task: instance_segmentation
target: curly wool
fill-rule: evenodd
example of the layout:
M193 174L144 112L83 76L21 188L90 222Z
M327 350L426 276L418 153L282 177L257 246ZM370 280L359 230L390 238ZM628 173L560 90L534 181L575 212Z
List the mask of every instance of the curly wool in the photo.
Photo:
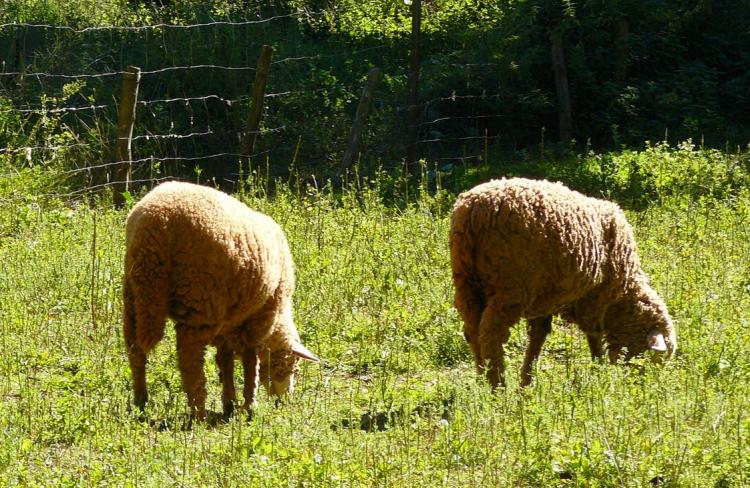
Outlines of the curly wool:
M601 339L606 341L613 360L626 346L629 354L638 354L647 348L649 330L656 329L662 333L670 354L676 349L676 341L672 321L663 302L649 284L638 257L632 229L619 207L614 203L587 197L558 183L514 178L490 181L461 194L454 205L450 233L451 261L456 292L455 304L464 321L464 329L480 371L487 360L491 363L488 375L493 386L502 380L503 358L502 345L508 340L510 327L524 316L529 322L530 343L523 369L523 385L528 383L532 361L537 357L550 326L552 315L559 314L569 321L577 323L586 334L594 356L601 355Z
M293 350L302 344L292 318L292 296L294 288L294 270L292 258L283 231L270 217L253 211L237 200L217 190L187 183L169 182L156 187L133 208L127 219L124 288L124 328L133 381L136 404L141 407L146 403L145 356L163 337L166 317L176 322L178 362L189 404L199 416L205 417L205 378L203 367L205 346L211 344L217 347L217 360L224 388L222 399L226 413L231 412L234 399L233 372L233 356L241 356L245 372L245 407L252 406L257 386L259 364L272 366L262 378L273 393L279 394L292 389L297 360Z

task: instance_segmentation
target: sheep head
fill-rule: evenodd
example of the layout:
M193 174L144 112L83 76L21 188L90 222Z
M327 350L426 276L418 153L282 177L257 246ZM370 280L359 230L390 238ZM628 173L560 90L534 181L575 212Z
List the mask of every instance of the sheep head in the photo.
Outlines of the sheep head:
M635 297L627 297L608 309L604 322L605 333L609 347L609 359L615 361L620 355L623 348L627 348L625 360L647 351L653 351L653 360L658 362L670 358L675 352L677 348L676 334L673 322L663 301L649 288Z
M264 387L269 394L278 397L282 397L293 393L295 382L295 376L299 369L298 363L300 359L318 362L319 358L298 341L288 348L281 348L275 351L267 350L260 355L260 379Z

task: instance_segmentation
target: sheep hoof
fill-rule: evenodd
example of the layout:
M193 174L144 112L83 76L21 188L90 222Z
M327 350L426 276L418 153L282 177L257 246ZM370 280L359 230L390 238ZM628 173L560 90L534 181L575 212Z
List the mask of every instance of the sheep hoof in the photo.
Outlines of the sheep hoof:
M227 420L233 415L234 411L234 404L233 402L229 402L223 405L223 416L225 420Z
M242 406L241 410L245 412L247 417L248 422L249 421L253 420L255 408L257 405L257 401L252 401L254 402L245 402Z
M499 387L505 387L504 377L500 374L498 370L494 368L490 368L486 375L491 387L491 389L494 393Z
M147 402L148 396L146 392L140 393L136 392L134 395L134 398L133 402L136 407L143 413L145 410L145 406Z
M257 401L253 400L254 401L245 401L242 406L241 409L245 411L251 411L256 408L257 404Z
M194 409L188 416L189 421L189 425L192 425L193 421L206 422L207 416L205 409Z

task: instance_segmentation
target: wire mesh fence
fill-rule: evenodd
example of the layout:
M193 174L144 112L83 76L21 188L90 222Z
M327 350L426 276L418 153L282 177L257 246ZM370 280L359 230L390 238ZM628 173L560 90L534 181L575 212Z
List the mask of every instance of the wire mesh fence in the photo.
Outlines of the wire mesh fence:
M64 182L65 196L81 195L118 185L116 167L129 165L132 183L149 184L167 178L209 178L224 186L231 186L239 176L262 166L278 176L294 166L322 178L339 174L363 80L373 65L382 68L387 81L374 90L371 115L367 119L356 158L361 166L395 167L416 162L406 160L408 100L405 79L408 69L407 46L390 44L366 45L347 43L312 47L301 40L295 14L241 22L215 22L187 25L160 24L128 27L73 27L36 24L8 23L0 25L0 52L8 53L0 67L0 120L14 129L0 135L0 178L14 178L24 169L34 169L37 178L51 177ZM443 166L474 164L481 160L488 144L499 141L498 121L502 119L502 94L480 92L472 81L492 69L493 63L423 62L417 131L418 156ZM130 158L116 157L118 114L123 79L130 65L141 68ZM262 122L256 131L246 127L258 55L266 43L276 48L262 105ZM252 152L244 151L242 140L252 133L256 141Z

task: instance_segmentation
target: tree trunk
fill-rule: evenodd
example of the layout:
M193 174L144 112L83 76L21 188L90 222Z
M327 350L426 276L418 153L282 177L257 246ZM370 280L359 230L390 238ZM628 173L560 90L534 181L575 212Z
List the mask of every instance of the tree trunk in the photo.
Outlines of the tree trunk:
M412 20L409 83L409 110L407 159L406 163L411 169L411 165L417 161L418 155L418 137L419 109L418 100L419 96L420 56L419 48L421 25L421 0L412 0L411 9Z
M560 141L566 143L570 141L572 133L572 114L567 71L564 59L562 40L562 34L559 29L555 29L550 33L551 49L551 55L555 81L558 105L559 135Z
M628 47L627 43L629 26L628 27L628 22L625 18L621 18L615 23L614 42L615 60L614 77L614 81L621 84L625 83L627 76L628 52Z

